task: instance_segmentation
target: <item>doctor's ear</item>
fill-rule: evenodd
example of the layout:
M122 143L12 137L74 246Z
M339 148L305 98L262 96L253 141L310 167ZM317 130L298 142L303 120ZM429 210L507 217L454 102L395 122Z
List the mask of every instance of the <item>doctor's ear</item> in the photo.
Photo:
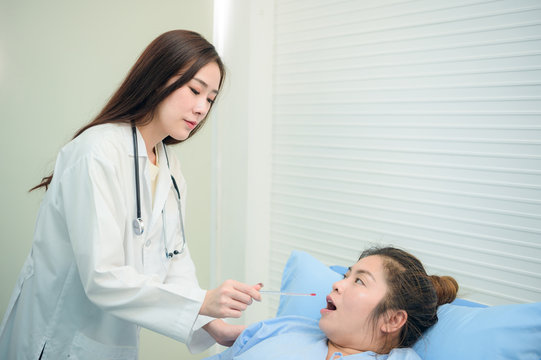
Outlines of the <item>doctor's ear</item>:
M407 320L408 316L406 310L390 310L383 314L383 322L381 325L381 331L388 334L393 333L399 331L403 327Z

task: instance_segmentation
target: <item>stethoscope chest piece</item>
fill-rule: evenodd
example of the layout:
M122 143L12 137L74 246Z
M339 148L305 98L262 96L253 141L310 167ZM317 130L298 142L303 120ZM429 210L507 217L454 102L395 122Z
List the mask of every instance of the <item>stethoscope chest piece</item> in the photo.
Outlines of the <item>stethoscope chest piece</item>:
M142 219L141 218L137 218L133 220L133 225L134 231L136 235L142 235L144 231L144 223Z

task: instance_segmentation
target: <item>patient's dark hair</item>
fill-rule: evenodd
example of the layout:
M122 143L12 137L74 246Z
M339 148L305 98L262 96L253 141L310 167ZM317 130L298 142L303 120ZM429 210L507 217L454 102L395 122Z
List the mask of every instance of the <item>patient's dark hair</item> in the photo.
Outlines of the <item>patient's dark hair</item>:
M439 305L452 302L456 297L458 290L458 284L454 278L446 276L427 275L423 265L416 257L405 251L392 247L376 247L365 250L358 260L370 256L379 256L383 258L383 265L388 289L385 296L374 310L372 315L374 322L389 310L404 310L407 314L407 320L399 335L398 344L386 343L380 353L386 353L395 347L411 347L425 331L438 321L437 310Z

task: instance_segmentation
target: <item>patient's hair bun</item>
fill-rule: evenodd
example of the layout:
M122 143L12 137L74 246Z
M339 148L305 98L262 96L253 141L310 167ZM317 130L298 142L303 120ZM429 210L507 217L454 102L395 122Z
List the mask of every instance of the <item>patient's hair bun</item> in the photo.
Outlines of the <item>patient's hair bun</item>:
M450 303L456 298L459 287L457 281L453 277L447 276L443 276L431 275L430 278L435 288L438 299L438 306L443 304Z

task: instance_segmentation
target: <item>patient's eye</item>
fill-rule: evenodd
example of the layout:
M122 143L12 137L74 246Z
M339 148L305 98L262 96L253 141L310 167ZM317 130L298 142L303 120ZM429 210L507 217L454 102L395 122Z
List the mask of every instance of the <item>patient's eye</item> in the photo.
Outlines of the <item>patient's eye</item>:
M365 284L362 279L358 278L355 280L355 283L359 284L364 286Z

